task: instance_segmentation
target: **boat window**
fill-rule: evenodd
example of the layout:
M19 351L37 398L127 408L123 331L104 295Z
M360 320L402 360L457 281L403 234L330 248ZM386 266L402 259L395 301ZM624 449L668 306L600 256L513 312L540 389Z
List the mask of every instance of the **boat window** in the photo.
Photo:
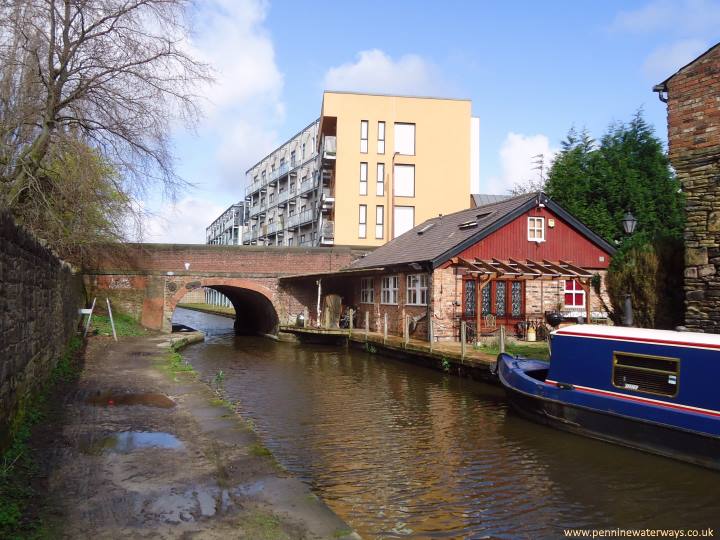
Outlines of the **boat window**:
M613 353L613 385L621 389L672 397L677 395L679 383L679 359L674 358L618 352Z

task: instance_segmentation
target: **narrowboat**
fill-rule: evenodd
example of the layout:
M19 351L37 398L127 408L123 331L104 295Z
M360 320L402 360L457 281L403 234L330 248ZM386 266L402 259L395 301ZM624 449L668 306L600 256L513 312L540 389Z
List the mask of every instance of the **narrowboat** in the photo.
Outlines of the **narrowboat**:
M549 361L522 358L503 353L498 356L496 370L512 406L523 416L556 428L707 467L720 470L720 335L593 325L573 325L551 333L551 356Z

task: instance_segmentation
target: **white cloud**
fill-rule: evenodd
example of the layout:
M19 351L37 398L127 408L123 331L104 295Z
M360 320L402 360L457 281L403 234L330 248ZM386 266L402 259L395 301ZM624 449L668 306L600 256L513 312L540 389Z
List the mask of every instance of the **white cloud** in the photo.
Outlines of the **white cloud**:
M209 201L193 197L187 197L174 204L168 203L164 204L143 221L142 241L158 243L179 243L183 244L200 243L205 243L205 229L225 208Z
M527 135L511 132L506 136L499 152L502 172L500 176L489 177L486 185L481 185L480 191L484 193L502 194L506 193L516 184L523 184L530 180L539 180L539 172L536 168L539 154L543 154L546 174L557 149L551 147L548 137L542 134Z
M720 23L720 3L713 0L655 0L638 9L619 12L611 25L611 29L636 33L648 33L662 31L686 37L711 34L715 34Z
M406 54L395 60L381 50L374 49L358 52L355 61L330 68L325 74L323 82L324 88L328 90L341 90L418 95L444 94L447 90L447 85L443 82L437 69L433 64L416 54Z
M654 80L659 80L667 78L707 49L708 45L705 41L697 39L687 39L678 41L670 45L659 47L648 56L645 61L643 66L643 70L648 77Z

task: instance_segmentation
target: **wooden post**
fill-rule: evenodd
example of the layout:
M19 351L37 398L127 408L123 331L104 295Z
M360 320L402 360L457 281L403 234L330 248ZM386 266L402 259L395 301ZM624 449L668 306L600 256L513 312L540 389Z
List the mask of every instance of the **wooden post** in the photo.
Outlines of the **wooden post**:
M306 306L304 309L303 316L304 314L303 326L304 328L308 326L309 322L309 310Z
M111 306L109 300L109 298L106 298L107 305L108 309L109 318L110 318L111 325L113 336L115 341L118 341L112 313Z
M461 359L464 359L466 352L466 328L467 322L465 321L461 321Z
M386 312L384 315L383 340L383 342L385 345L387 341L388 327L388 317Z
M354 326L354 312L353 308L348 310L349 320L349 334L351 337L353 332Z
M501 353L505 353L505 344L506 332L505 325L501 325L499 331L500 340L499 345L499 352Z
M429 347L431 353L433 351L434 335L434 322L431 317L428 323L429 333Z
M407 347L409 340L409 320L410 320L409 316L404 316L403 319L403 339L405 348L408 348Z
M365 337L366 341L368 341L369 327L369 311L366 311L365 314Z

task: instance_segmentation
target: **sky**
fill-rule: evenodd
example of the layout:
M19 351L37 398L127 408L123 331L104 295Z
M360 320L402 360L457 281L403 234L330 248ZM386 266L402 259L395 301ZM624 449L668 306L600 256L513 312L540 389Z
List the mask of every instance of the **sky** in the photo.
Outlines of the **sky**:
M205 229L223 210L244 197L247 169L319 116L323 90L346 90L466 98L472 99L473 115L480 118L480 183L472 192L504 193L517 182L537 177L533 157L542 154L549 163L571 126L586 128L598 139L612 122L628 121L639 108L664 142L666 138L666 108L651 88L720 40L720 0L673 0L581 2L573 1L412 1L408 0L348 2L328 1L196 0L189 15L193 28L187 47L214 68L215 84L199 89L205 116L194 130L174 126L173 141L179 175L194 185L172 202L153 194L144 204L156 214L148 221L143 240L159 242L204 243Z

